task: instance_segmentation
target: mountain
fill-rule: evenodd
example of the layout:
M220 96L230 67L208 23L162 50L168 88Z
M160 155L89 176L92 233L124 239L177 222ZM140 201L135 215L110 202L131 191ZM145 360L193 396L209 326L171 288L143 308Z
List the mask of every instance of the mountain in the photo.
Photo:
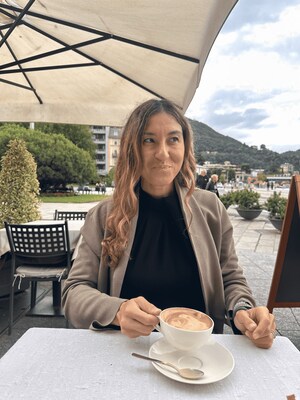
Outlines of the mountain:
M195 154L197 162L209 161L212 163L224 163L225 161L229 161L233 164L238 165L248 165L252 169L263 169L267 172L275 172L279 169L281 164L288 163L293 164L295 170L300 170L300 150L294 151L289 151L281 154L273 151L266 148L258 149L251 147L232 138L219 133L204 123L194 120L188 119L194 132L194 142Z

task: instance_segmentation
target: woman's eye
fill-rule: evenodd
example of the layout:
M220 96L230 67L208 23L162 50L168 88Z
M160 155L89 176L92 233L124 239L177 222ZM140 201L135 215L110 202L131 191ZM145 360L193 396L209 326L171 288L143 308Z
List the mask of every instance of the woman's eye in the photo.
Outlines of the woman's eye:
M172 142L178 142L179 140L179 138L177 136L175 137L176 136L170 138L171 143Z
M151 138L145 138L144 141L144 143L152 143L155 141Z

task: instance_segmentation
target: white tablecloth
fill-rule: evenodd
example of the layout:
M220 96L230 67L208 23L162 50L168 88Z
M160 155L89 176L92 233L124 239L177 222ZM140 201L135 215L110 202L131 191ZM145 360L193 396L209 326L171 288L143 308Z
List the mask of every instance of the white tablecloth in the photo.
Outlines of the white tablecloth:
M160 374L150 362L142 361L131 356L132 351L147 354L150 346L161 337L159 333L154 333L149 337L130 339L116 331L108 331L96 332L87 330L30 328L21 338L0 360L0 398L7 400L25 399L36 400L140 400L187 400L191 399L250 400L286 400L287 395L294 394L300 400L300 353L287 338L277 337L272 348L268 350L258 349L245 336L223 335L214 335L214 339L231 351L235 359L235 368L229 376L221 381L205 385L192 385L174 381Z
M68 226L70 242L71 248L74 249L75 248L77 243L80 236L80 230L84 223L84 220L68 220ZM5 228L1 229L0 230L0 257L4 254L10 250ZM37 220L39 221L34 221L27 224L41 224L39 225L45 224L43 225L52 224L62 223L65 221L53 220Z

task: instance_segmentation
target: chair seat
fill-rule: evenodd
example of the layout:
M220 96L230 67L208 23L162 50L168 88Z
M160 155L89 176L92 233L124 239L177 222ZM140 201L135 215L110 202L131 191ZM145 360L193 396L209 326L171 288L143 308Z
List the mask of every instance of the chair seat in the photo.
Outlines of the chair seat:
M63 267L41 267L41 268L34 266L27 265L25 266L20 266L16 269L15 274L15 278L16 276L20 276L23 278L35 278L37 279L42 278L47 279L54 278L58 278L62 279L67 276L68 270L67 268Z
M52 281L52 296L53 298L52 311L61 307L61 280L66 278L71 267L71 253L68 229L68 222L66 219L64 223L50 224L10 224L4 221L6 231L12 256L11 259L11 286L9 302L9 319L8 334L11 335L13 323L14 287L16 283L21 287L22 278L31 281L31 293L30 306L32 311L36 305L37 283L41 281ZM53 312L48 315L53 315Z

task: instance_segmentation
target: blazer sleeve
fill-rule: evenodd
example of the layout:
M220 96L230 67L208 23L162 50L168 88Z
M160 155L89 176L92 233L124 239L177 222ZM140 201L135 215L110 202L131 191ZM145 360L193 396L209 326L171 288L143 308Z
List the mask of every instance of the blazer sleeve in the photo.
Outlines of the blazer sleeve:
M107 326L112 322L120 306L124 299L117 298L109 295L108 279L109 275L109 269L101 257L102 252L101 245L105 232L105 223L107 211L107 204L102 204L97 206L88 212L84 225L81 231L81 239L76 259L75 259L68 277L64 284L62 292L62 303L66 317L75 328L90 328L95 324L99 326Z
M208 191L196 190L193 197L190 202L193 214L193 218L190 227L190 235L198 264L204 297L206 304L206 310L213 318L215 322L215 329L217 333L221 333L223 329L223 322L228 323L235 305L241 301L245 301L251 306L255 306L255 302L237 257L233 236L233 228L226 209L216 195Z

